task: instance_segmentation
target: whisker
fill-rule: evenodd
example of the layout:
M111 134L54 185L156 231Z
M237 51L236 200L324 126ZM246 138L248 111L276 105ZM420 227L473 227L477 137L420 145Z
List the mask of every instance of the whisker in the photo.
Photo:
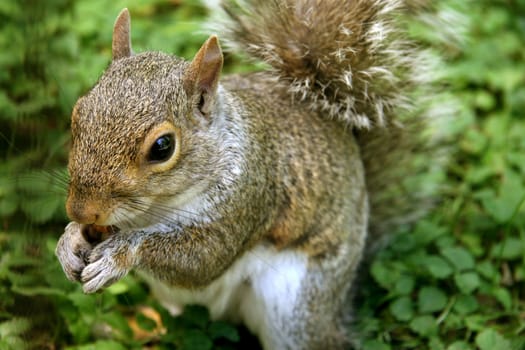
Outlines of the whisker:
M125 227L126 225L130 228L136 226L132 219L126 211L117 211L116 214L116 218L118 222L122 222L124 225Z
M275 272L279 272L277 268L273 262L269 260L262 257L263 256L252 250L249 250L245 253L248 254L252 255L256 258L264 263L267 267L272 269Z
M171 207L169 212L166 210L162 210L158 208L153 207L149 207L140 203L130 202L126 202L123 206L125 210L125 208L133 209L142 213L147 214L153 218L163 223L170 224L175 224L173 225L179 224L179 222L167 214L171 214L175 211ZM191 217L180 214L177 214L180 218L191 219Z
M196 215L197 213L182 209L178 208L174 208L168 205L161 203L156 203L154 204L156 207L163 208L169 210L175 210L178 212L183 212L190 215ZM134 199L141 198L139 197L135 197ZM143 203L142 200L141 202Z
M41 170L29 171L12 178L12 183L18 189L27 193L49 193L66 196L67 192L67 189L69 182L67 175L60 171L55 169L56 170Z
M135 209L141 211L145 213L155 211L155 213L163 217L174 213L180 217L187 219L192 219L197 214L189 211L171 207L167 205L160 203L155 203L151 206L147 204L141 200L137 197L134 198L129 198L126 204Z

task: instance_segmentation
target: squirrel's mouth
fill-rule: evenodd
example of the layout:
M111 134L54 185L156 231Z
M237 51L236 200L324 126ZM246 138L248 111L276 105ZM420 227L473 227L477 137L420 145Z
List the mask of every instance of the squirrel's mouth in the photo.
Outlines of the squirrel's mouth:
M92 244L97 244L109 238L113 234L120 232L119 228L113 225L107 226L103 226L92 224L83 225L82 230L82 234L86 241Z

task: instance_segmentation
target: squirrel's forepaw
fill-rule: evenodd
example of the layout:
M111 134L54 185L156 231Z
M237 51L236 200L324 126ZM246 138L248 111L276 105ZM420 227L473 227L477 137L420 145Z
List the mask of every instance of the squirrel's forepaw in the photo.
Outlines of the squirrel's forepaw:
M84 239L81 231L82 229L82 225L75 222L70 222L66 227L64 233L58 241L55 253L59 260L65 273L67 278L72 281L80 281L80 275L87 263L88 257L92 249L92 245Z
M111 239L102 243L94 249L89 258L89 263L82 272L81 277L81 281L84 293L93 293L111 285L126 275L132 267L127 256L126 249L114 245Z

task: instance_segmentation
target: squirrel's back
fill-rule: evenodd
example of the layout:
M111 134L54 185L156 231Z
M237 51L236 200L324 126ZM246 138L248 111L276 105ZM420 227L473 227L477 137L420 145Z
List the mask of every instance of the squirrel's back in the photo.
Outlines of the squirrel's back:
M359 144L366 171L366 179L371 209L370 234L374 237L392 229L395 225L412 221L419 216L428 201L420 187L406 187L407 180L424 171L425 166L416 160L418 153L430 152L419 135L428 125L423 104L418 100L414 91L423 91L430 83L425 52L407 38L404 20L408 16L414 17L430 7L426 1L410 0L348 0L344 1L324 0L294 0L264 1L248 0L240 2L226 1L222 4L223 16L215 21L215 29L221 33L221 40L230 48L270 65L264 76L286 92L290 100L299 101L328 122L339 123L340 127L352 130Z

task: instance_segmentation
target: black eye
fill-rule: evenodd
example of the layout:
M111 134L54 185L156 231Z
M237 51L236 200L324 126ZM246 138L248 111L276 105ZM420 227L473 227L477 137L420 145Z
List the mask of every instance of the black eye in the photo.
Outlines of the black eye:
M148 156L148 160L151 162L161 162L165 161L169 159L173 153L175 148L175 139L173 134L168 134L161 136L155 140L150 149Z

